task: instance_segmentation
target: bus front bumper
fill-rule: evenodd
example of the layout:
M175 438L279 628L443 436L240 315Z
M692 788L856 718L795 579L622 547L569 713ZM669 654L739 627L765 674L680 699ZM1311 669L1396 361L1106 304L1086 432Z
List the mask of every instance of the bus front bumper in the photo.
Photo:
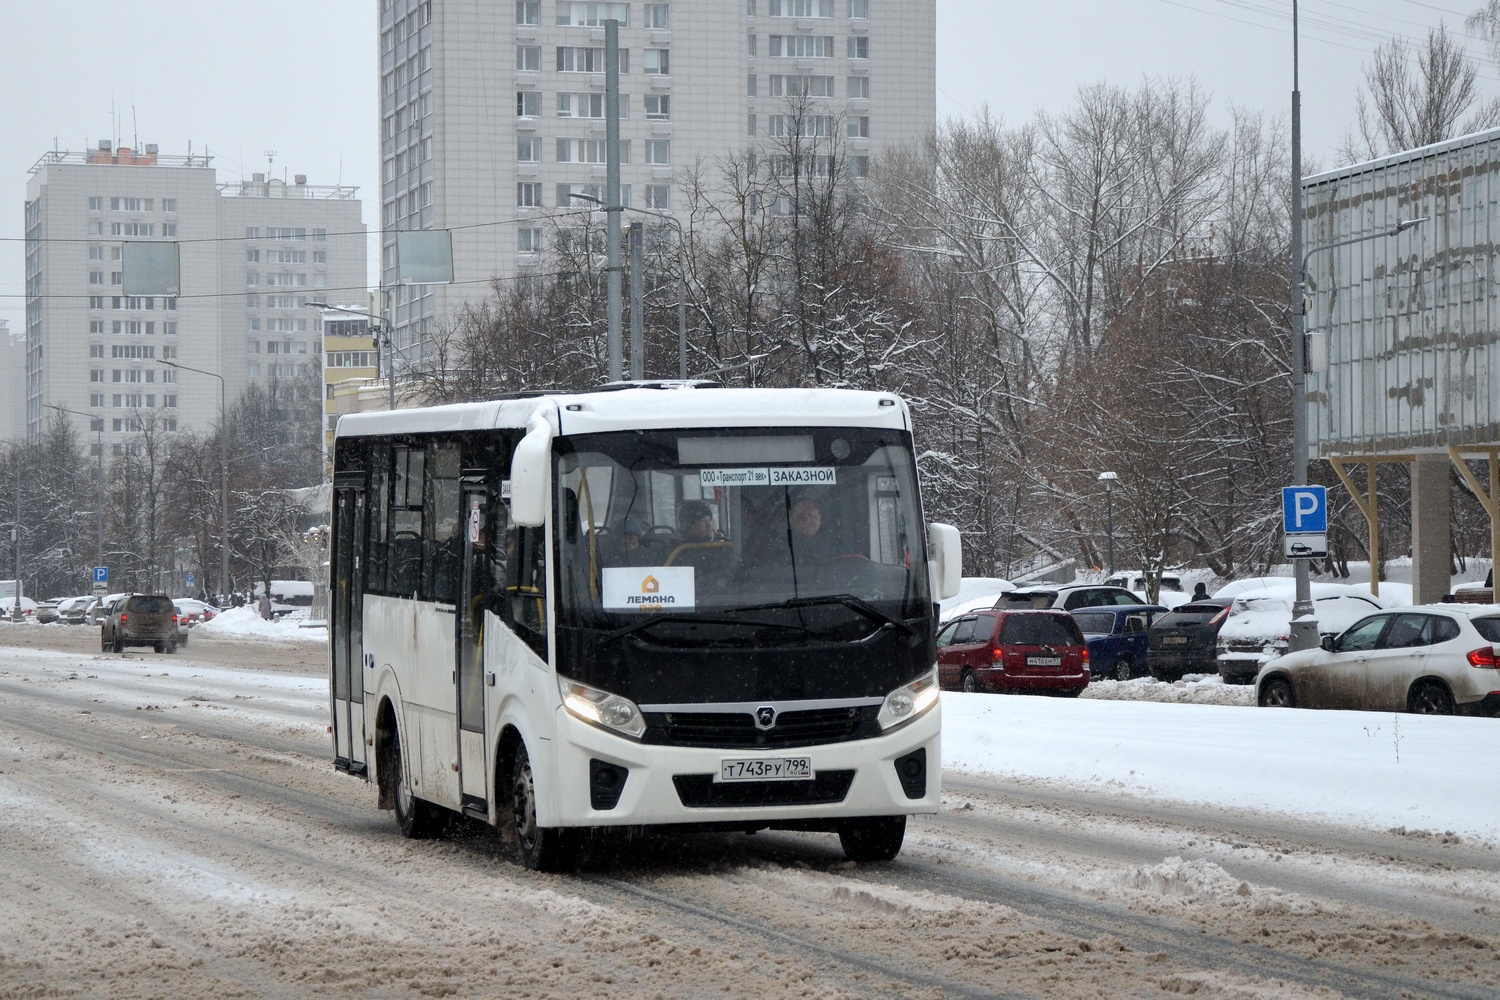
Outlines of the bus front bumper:
M940 802L940 705L936 704L919 718L880 737L807 747L760 749L690 748L641 744L580 721L559 707L554 744L556 796L543 796L556 804L555 812L542 807L539 819L544 825L574 827L665 825L785 826L806 829L831 829L837 820L854 817L937 813ZM812 779L720 781L724 761L770 761L807 757L811 762Z

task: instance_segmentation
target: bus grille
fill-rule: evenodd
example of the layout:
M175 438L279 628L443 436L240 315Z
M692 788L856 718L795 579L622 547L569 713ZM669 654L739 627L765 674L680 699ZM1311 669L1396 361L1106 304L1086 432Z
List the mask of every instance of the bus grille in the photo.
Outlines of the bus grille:
M690 712L646 713L647 730L643 742L650 744L689 747L736 749L797 747L851 741L879 736L878 718L879 705L782 712L770 730L758 729L751 714L743 712Z
M683 806L689 808L736 807L757 807L787 805L812 805L842 802L847 795L855 774L854 770L820 771L812 781L782 781L714 783L712 774L673 775L673 780Z

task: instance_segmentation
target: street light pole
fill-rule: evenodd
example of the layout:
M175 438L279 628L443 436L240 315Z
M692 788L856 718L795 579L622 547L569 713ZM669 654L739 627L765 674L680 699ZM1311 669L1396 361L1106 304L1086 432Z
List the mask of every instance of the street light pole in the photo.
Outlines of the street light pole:
M219 430L220 444L221 484L221 575L220 579L221 599L227 600L230 593L229 572L229 520L227 423L226 400L226 387L224 377L220 374L169 361L162 360L161 364L174 369L186 370L218 379L220 387L220 426Z
M103 431L103 418L64 407L51 404L47 404L51 409L88 418L91 424L97 421L97 452L96 491L97 510L95 567L104 565L102 552L103 546L103 521L104 515L103 492L104 477L102 435Z
M1099 474L1098 481L1104 483L1106 492L1107 537L1108 555L1108 576L1113 577L1115 570L1115 560L1113 538L1112 505L1112 490L1115 483L1118 479L1118 474L1112 471L1107 471Z

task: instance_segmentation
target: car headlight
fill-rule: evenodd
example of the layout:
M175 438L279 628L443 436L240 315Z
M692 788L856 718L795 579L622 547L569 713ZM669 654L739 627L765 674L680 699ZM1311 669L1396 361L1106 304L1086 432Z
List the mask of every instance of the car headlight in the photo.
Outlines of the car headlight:
M893 691L887 695L878 715L877 720L882 730L889 730L912 721L922 715L937 702L939 695L937 672L935 668L916 680Z
M558 683L563 705L570 715L590 724L639 740L645 733L645 721L638 707L630 699L559 676Z

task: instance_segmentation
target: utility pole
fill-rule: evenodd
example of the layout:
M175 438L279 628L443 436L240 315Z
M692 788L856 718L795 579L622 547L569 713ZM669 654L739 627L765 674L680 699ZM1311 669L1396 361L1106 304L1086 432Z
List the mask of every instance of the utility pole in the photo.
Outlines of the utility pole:
M631 379L640 380L644 379L643 351L643 325L644 319L643 286L644 256L643 248L644 224L635 221L629 228L629 243L631 255L630 290L631 300L630 320L631 324L630 335L631 342L630 359Z
M1306 485L1308 478L1308 442L1306 384L1306 348L1304 307L1305 261L1302 250L1302 228L1303 224L1299 63L1298 8L1297 0L1293 0L1293 82L1291 120L1291 265L1291 367L1293 451L1292 485ZM1310 595L1309 565L1307 559L1293 559L1295 595L1288 640L1289 650L1311 649L1319 644L1319 632Z
M608 324L607 341L609 381L614 382L622 381L621 295L622 291L621 258L620 147L619 103L620 99L618 20L605 20L606 147L606 167L607 264Z

